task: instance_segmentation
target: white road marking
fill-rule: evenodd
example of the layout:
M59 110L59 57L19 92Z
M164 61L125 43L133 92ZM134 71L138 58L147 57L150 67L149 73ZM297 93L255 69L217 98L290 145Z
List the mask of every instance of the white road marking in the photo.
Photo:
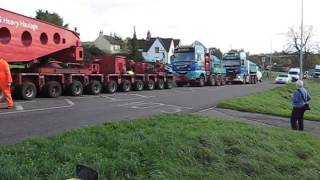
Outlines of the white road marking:
M160 107L165 105L161 103L150 103L142 102L144 103L140 103L133 106L131 106L131 108L136 109L142 109L155 108Z
M213 109L217 107L215 106L210 108L209 108L198 111L198 113L200 113L208 111Z
M127 103L119 105L117 106L121 107L135 104L144 103L144 101L138 101L140 102L135 102Z
M22 105L17 105L16 103L16 110L19 111L23 111L24 109Z
M73 102L69 99L63 99L71 106L75 105L74 102Z
M43 111L52 110L56 109L69 108L75 105L74 104L72 101L69 100L68 102L68 99L63 99L69 104L65 106L58 106L54 107L42 108L37 109L25 110L16 111L10 112L0 113L0 115L16 114L19 113L32 112Z

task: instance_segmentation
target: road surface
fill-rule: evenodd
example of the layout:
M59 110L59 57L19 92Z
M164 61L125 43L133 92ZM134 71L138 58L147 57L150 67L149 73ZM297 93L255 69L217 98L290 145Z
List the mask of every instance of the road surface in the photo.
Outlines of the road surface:
M130 120L142 117L163 113L190 112L198 112L214 106L223 100L234 97L256 92L277 86L269 82L264 82L256 85L231 85L220 87L186 87L176 88L169 90L161 90L134 92L126 93L106 94L102 94L98 96L87 96L75 97L63 96L56 99L38 98L32 101L17 101L15 109L10 110L4 109L0 109L0 144L11 144L33 136L51 136L65 131L69 129L79 128L91 126L97 124L113 121L122 120ZM5 103L0 105L5 108Z

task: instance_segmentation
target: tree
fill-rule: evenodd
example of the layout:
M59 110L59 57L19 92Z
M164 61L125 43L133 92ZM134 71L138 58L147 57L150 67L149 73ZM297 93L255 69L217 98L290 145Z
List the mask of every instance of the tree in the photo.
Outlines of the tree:
M134 32L133 37L130 42L131 47L131 51L128 57L133 60L139 61L143 61L143 58L141 54L138 49L138 42L136 34L135 27L134 28Z
M48 10L44 11L41 9L40 9L36 11L36 17L34 18L51 23L55 25L61 26L65 28L68 28L69 24L64 24L63 18L56 13L55 12L51 13Z
M106 55L106 53L100 50L100 49L93 45L85 45L83 46L84 50L84 59L85 63L88 63L90 60L90 58L95 57L102 56Z
M223 54L221 50L218 48L210 48L209 50L211 55L213 55L221 59L222 59Z
M292 64L295 66L299 66L299 55L301 48L304 53L304 55L303 60L304 58L303 65L304 69L312 68L314 67L312 67L314 63L310 61L314 58L307 58L314 52L318 49L316 44L312 42L313 32L313 28L314 27L310 26L304 29L306 30L303 33L303 44L301 44L301 28L298 29L293 27L290 28L287 34L287 46L286 51L287 53L296 54L297 56L293 62Z

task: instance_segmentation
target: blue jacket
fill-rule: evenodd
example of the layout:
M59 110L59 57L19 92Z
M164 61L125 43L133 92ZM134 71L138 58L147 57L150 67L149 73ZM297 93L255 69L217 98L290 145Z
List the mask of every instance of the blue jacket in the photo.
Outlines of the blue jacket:
M294 93L291 100L292 100L292 106L298 108L303 107L305 103L305 102L302 97L307 101L311 100L311 97L309 93L306 89L302 87L298 89L302 92L300 93L297 88L297 90Z

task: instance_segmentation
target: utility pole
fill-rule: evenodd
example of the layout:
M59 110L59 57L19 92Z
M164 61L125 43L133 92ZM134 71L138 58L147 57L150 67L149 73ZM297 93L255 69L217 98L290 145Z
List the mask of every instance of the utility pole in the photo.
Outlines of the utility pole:
M270 59L269 72L269 76L271 80L272 78L272 58L273 54L272 50L273 52L272 47L272 38L271 36L270 45Z
M301 38L300 53L300 77L299 75L301 81L303 78L303 50L304 46L303 42L304 44L303 40L304 36L303 38L303 16L304 12L303 14L304 7L303 7L304 5L303 0L301 0Z

